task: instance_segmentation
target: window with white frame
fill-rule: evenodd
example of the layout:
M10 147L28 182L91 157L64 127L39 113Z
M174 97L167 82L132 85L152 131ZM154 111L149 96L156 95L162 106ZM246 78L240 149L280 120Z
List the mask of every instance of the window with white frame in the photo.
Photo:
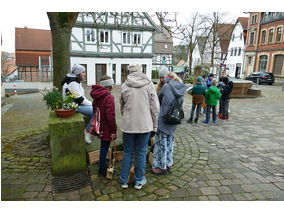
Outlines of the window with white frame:
M232 41L234 41L235 35L233 33L232 37Z
M238 56L242 55L241 54L241 47L239 47L238 50Z
M273 40L274 30L273 28L269 30L268 41L268 43L272 43Z
M231 52L230 56L233 56L233 52L234 52L233 48L231 48Z
M235 48L234 51L234 56L238 55L237 54L237 48Z
M130 40L130 35L131 37L130 32L123 32L123 44L130 44L131 43Z
M142 38L141 33L133 33L133 44L137 45L141 45L141 36Z
M244 33L240 33L240 42L242 40L243 34Z
M283 28L282 27L278 27L276 33L276 42L280 42L281 40L282 34L282 30Z
M99 34L100 36L100 42L103 43L109 43L109 31L102 30L98 33L101 33Z
M263 55L261 56L260 57L259 63L259 67L258 71L261 72L266 72L266 69L268 57L269 56Z
M166 43L165 45L165 49L168 49L168 45Z
M95 42L95 30L93 29L86 29L85 33L86 37L86 41L89 42Z

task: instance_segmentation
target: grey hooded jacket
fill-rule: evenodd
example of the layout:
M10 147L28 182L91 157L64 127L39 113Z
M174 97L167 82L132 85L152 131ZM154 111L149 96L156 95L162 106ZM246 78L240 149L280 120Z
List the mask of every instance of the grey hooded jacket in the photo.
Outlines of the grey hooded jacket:
M171 80L168 83L163 86L158 96L161 101L162 99L160 112L158 120L158 130L161 131L166 134L171 136L175 134L176 126L178 125L168 124L163 121L163 116L169 111L171 106L175 99L175 96L171 90L169 84L172 86L176 94L183 99L185 93L187 88L185 85L177 81Z
M133 72L127 76L126 82L122 85L121 90L122 88L120 100L122 117L121 131L127 133L146 133L152 131L157 131L157 122L160 110L158 98L153 84L149 78L145 74L141 72Z

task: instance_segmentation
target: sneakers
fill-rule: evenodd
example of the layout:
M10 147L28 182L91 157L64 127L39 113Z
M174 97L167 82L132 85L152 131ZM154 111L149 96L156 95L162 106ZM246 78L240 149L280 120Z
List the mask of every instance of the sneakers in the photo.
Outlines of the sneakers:
M205 123L210 124L210 121L203 120L202 122Z
M164 175L168 172L165 172L168 170L164 170L159 168L152 168L151 171L152 174L160 175Z
M229 117L225 117L224 121L225 120L230 120L230 118Z
M187 120L187 124L188 123L192 124L192 120L188 119L190 120Z
M123 184L122 182L121 187L123 189L127 189L128 187L128 183Z
M87 144L91 144L91 142L90 137L91 137L90 133L88 133L85 129L85 141Z
M214 123L215 124L216 124L216 120L212 122Z
M141 181L136 181L135 184L134 188L138 190L140 190L144 184L145 185L147 182L147 180L146 180L145 176L144 176Z

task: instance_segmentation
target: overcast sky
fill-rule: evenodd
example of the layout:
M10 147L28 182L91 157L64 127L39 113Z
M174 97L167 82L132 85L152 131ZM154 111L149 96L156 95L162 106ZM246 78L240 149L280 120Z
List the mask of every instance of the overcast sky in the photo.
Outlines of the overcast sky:
M145 11L151 13L151 12L162 11L179 12L184 21L190 14L190 12L202 11L211 12L215 11L224 12L229 12L231 18L235 20L239 17L245 17L249 15L243 13L244 9L245 8L236 6L233 9L228 0L214 0L214 4L209 0L199 0L203 4L190 3L190 0L177 0L173 1L151 0L146 0L140 1L139 5L133 5L134 0L118 1L112 0L113 4L101 5L95 5L95 3L99 1L83 0L77 1L71 0L67 1L69 4L62 3L58 4L58 0L53 0L45 1L45 3L41 3L41 1L31 0L19 1L7 0L8 4L5 4L3 10L1 4L0 23L0 32L2 35L2 51L15 52L15 28L18 27L22 28L26 26L29 28L40 29L50 29L46 11L93 11L118 11ZM117 2L124 2L128 6L123 7L121 3L119 6ZM244 0L239 0L238 3L247 2ZM88 2L85 4L82 2Z

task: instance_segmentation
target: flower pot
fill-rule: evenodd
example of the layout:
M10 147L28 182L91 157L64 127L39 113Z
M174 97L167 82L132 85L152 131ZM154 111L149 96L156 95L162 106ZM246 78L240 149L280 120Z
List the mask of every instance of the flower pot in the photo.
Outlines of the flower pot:
M56 113L57 117L61 117L64 118L72 116L76 111L76 109L54 109L55 113Z

